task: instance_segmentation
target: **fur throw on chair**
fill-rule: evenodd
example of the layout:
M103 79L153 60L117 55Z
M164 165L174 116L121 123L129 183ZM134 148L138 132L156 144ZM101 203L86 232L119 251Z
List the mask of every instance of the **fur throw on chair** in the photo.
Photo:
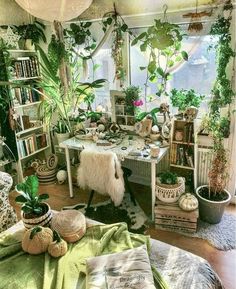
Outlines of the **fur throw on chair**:
M101 194L110 196L115 206L119 206L122 202L125 190L123 175L120 163L115 153L111 152L99 152L87 150L86 149L81 152L80 157L80 165L78 169L78 176L77 180L80 187L84 189L87 188L91 189Z

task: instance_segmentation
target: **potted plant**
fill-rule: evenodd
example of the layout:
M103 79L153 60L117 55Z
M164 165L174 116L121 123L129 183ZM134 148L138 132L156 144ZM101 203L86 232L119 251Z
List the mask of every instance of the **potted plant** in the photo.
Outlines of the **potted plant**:
M44 33L45 25L42 23L38 21L33 22L35 23L25 25L15 26L15 28L17 32L20 36L20 40L22 43L22 48L32 50L34 44L38 44L40 41L41 39L45 44L46 42L46 37Z
M24 225L27 229L31 228L38 225L43 226L49 226L52 218L52 213L49 205L43 201L49 198L48 194L39 194L38 191L39 185L38 178L34 175L30 176L26 177L25 181L17 185L16 186L16 190L20 195L15 198L16 202L21 204L22 218Z
M126 113L127 115L134 116L138 111L138 107L142 105L143 103L141 99L140 101L140 93L141 91L139 87L137 86L131 85L124 89L123 90L123 91L125 95L125 100L126 108L125 106Z
M188 90L183 89L179 90L175 89L172 89L170 92L170 97L171 103L173 106L178 108L180 114L184 115L183 114L187 108L193 107L197 108L201 106L200 105L205 96L197 93L192 89Z
M226 189L227 180L229 179L229 169L228 154L226 149L224 146L224 137L228 137L230 132L230 105L234 100L235 93L232 89L231 80L227 73L229 61L236 55L231 46L231 35L230 30L233 7L231 1L226 1L226 2L222 10L228 12L226 18L224 13L218 16L218 20L211 26L211 34L219 36L219 40L216 47L217 71L216 79L212 91L212 98L209 106L210 110L206 123L203 125L207 126L208 131L213 141L213 158L208 175L209 185L200 186L196 192L199 202L199 208L200 218L206 222L214 224L220 222L226 206L231 201L231 195ZM221 115L222 107L229 106L228 115L222 117Z
M181 194L185 193L185 179L182 177L178 177L177 174L169 171L165 171L167 172L160 173L156 181L156 194L157 198L163 202L168 203L172 203L176 202L179 198Z
M64 141L68 139L69 139L70 135L69 129L65 121L61 119L60 118L57 122L57 123L54 127L55 134L57 139L58 144L59 144Z

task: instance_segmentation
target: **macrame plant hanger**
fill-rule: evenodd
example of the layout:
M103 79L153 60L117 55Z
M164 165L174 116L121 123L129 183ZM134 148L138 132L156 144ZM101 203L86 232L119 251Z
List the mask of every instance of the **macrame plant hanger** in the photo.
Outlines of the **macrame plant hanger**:
M190 22L188 27L188 31L191 32L201 32L199 31L203 30L203 24L201 20L201 17L208 16L209 18L212 14L212 12L202 11L203 12L198 12L198 0L196 0L196 7L195 12L191 12L183 15L183 18L190 18Z

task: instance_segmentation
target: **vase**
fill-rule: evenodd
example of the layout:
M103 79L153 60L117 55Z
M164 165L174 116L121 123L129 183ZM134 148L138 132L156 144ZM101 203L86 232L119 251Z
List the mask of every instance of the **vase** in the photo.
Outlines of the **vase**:
M206 222L211 224L215 224L220 223L221 220L224 213L225 207L229 204L231 197L230 193L226 190L223 191L228 195L228 196L226 200L220 201L212 201L204 198L200 193L203 188L208 188L208 185L204 185L197 188L196 193L199 203L199 211L200 219Z
M24 49L26 50L30 50L34 51L35 50L34 47L34 43L33 45L32 39L26 39L24 45Z

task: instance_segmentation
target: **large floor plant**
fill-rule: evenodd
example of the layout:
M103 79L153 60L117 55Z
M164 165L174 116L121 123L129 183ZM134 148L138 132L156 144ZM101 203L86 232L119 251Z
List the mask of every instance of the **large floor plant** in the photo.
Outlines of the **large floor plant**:
M58 116L67 128L69 132L72 132L71 120L75 117L78 112L79 106L84 100L94 89L102 87L106 79L99 79L92 82L80 83L80 75L76 67L76 61L70 62L69 65L71 71L71 75L68 87L65 91L64 87L61 85L61 81L59 77L56 73L54 63L51 62L44 51L38 46L42 60L41 64L42 70L42 80L40 84L42 91L37 91L43 96L43 100L40 106L40 113L46 123L50 124L52 120L53 113L56 112Z
M220 36L216 48L217 54L216 58L217 62L217 74L213 89L212 90L212 98L210 105L207 127L213 139L213 160L208 174L209 182L208 186L201 186L197 191L200 203L200 217L210 223L216 223L220 222L225 206L229 201L231 197L225 188L229 177L228 173L229 169L229 162L228 153L224 146L224 139L225 125L229 125L230 121L230 106L234 99L235 94L232 89L231 79L229 77L227 73L228 66L231 59L235 54L231 46L231 36L230 29L232 16L231 16L233 7L231 1L227 1L223 8L223 13L218 18L211 28L211 34ZM228 106L229 110L227 117L221 117L221 109L226 106ZM224 16L226 11L228 12L228 16Z

